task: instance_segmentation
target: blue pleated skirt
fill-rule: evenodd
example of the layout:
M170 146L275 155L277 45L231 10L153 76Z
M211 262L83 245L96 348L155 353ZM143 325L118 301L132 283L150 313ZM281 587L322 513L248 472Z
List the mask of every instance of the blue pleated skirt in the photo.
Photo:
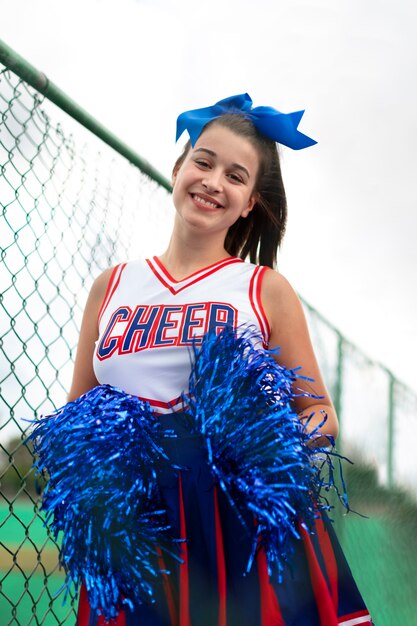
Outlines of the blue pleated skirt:
M182 563L160 550L159 564L162 570L168 570L170 574L161 574L161 582L155 586L155 604L136 604L132 610L122 610L113 626L343 626L372 625L371 618L357 587L331 524L325 515L316 520L316 532L312 536L300 527L302 539L294 541L293 553L280 582L269 579L265 555L260 549L249 573L245 572L252 547L252 537L248 530L255 521L248 519L243 525L222 491L214 481L199 437L191 434L185 415L175 414L160 417L165 426L175 431L177 437L166 439L165 448L171 462L181 466L181 471L174 471L170 468L160 468L160 491L172 532L182 541L178 544ZM81 588L77 626L104 626L103 617L90 609L85 588Z

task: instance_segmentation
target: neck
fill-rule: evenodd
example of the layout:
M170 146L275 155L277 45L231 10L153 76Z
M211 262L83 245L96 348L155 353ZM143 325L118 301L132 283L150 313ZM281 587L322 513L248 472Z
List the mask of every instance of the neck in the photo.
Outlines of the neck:
M171 275L176 278L189 275L200 269L204 268L230 256L226 249L225 251L223 238L210 237L206 235L200 236L180 234L175 227L167 249L159 258Z

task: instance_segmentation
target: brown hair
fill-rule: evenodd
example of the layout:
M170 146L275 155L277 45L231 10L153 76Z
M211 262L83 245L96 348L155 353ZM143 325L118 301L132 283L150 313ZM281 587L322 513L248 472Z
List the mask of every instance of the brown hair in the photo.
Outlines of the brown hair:
M225 114L209 122L204 128L214 125L219 125L227 128L236 134L245 138L256 148L259 158L259 169L254 191L258 193L258 198L252 210L246 218L239 218L237 222L230 227L225 240L225 248L229 254L245 259L249 256L249 261L274 268L276 265L277 251L282 241L285 230L287 215L287 208L286 197L282 177L278 151L276 143L262 135L250 120L241 114ZM174 172L180 168L191 147L189 140L182 153L175 163Z

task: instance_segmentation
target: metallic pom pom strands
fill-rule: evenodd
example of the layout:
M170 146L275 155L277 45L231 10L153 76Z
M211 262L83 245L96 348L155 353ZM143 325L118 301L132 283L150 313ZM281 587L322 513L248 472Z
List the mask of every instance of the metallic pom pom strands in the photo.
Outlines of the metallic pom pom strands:
M49 473L50 479L43 497L43 510L47 511L47 520L55 535L63 531L60 561L66 571L67 588L74 582L76 589L83 580L86 586L91 607L103 614L106 620L115 619L121 606L146 599L152 601L153 587L160 574L157 564L155 547L166 528L165 518L158 506L158 492L156 482L156 467L158 460L167 458L159 445L162 435L161 426L146 403L114 387L103 385L93 389L78 399L36 422L32 436L36 452L39 456L38 471Z
M298 376L295 370L289 370L277 364L271 353L255 347L249 332L237 337L233 330L226 329L217 336L206 336L195 354L195 363L190 382L189 410L196 430L202 435L213 474L243 523L249 510L256 522L253 538L253 551L247 567L249 571L257 549L261 544L265 549L270 573L275 570L279 578L288 555L291 537L299 538L299 523L311 533L319 509L331 508L319 499L321 487L327 489L334 485L333 475L332 452L326 449L309 446L318 431L308 434L292 408L291 403L295 396L294 383ZM324 467L329 469L328 478L323 478Z
M103 614L106 621L115 619L122 607L153 600L155 587L163 582L158 562L158 546L180 561L177 538L173 538L162 509L158 484L159 472L182 469L172 464L162 448L163 438L175 436L164 428L147 403L114 387L101 385L35 423L31 437L38 455L37 469L50 476L41 507L47 512L47 521L55 535L63 532L60 560L66 571L67 589L73 582L76 588L84 581L92 610ZM334 451L312 445L322 425L307 434L308 423L301 424L291 405L297 392L295 382L299 374L276 363L271 352L258 348L259 340L247 330L239 334L227 327L218 336L207 335L195 350L188 395L184 397L190 431L200 436L211 471L252 541L252 549L247 565L248 572L258 549L264 547L270 574L280 577L294 541L300 538L300 525L311 534L315 529L315 520L321 510L330 508L322 494L335 485L333 459L341 459ZM348 509L344 491L339 497Z

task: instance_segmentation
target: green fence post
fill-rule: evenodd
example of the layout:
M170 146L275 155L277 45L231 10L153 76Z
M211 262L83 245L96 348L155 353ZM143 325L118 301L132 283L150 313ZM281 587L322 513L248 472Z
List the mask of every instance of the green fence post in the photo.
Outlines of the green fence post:
M342 443L342 404L343 382L344 349L344 345L345 343L343 335L337 330L338 339L337 348L337 356L336 379L334 394L334 398L333 399L335 408L339 421L338 448L341 451Z
M394 479L394 433L395 411L394 405L395 399L395 388L396 380L392 373L387 369L388 378L389 376L388 401L388 431L387 435L388 439L387 444L387 473L388 487L390 488L394 487L395 480Z

